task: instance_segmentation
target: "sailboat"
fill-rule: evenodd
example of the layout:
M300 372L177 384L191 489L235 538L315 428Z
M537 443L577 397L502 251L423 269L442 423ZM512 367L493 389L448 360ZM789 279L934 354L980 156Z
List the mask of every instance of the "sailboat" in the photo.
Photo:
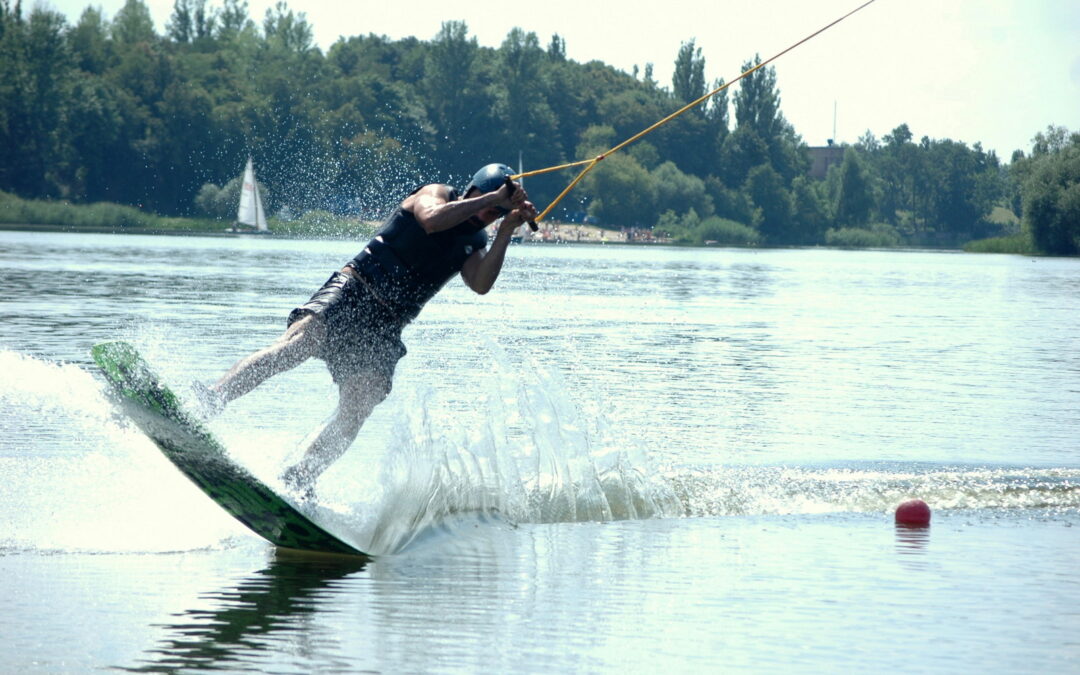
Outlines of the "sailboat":
M248 157L241 188L238 211L236 221L230 232L263 233L269 234L267 223L258 185L255 176L252 157Z

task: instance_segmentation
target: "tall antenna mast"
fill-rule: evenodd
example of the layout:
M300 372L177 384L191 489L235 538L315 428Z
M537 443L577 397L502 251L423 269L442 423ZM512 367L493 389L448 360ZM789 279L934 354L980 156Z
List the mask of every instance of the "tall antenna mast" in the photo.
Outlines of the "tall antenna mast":
M833 126L833 130L832 137L836 143L836 135L837 131L836 129L837 121L836 123L837 117L837 102L834 98L834 105Z

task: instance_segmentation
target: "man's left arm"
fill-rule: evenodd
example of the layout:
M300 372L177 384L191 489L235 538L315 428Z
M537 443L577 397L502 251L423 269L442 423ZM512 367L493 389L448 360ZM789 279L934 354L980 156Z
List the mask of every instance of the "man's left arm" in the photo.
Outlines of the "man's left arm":
M488 250L474 252L465 262L461 271L461 275L467 286L478 294L486 294L493 286L502 268L506 251L514 231L527 221L534 219L538 212L531 202L526 201L522 206L506 215L498 227L494 240Z

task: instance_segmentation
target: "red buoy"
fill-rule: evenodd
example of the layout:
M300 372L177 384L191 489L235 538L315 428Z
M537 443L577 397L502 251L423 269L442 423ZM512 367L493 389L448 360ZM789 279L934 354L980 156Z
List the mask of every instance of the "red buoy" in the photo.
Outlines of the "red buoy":
M913 499L901 503L897 508L895 514L895 520L896 524L909 526L924 527L930 525L931 515L931 511L928 505L922 499Z

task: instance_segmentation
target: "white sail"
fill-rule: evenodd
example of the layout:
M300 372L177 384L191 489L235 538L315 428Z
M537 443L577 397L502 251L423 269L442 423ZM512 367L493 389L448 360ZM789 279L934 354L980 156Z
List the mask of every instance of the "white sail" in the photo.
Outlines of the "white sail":
M237 219L237 223L253 227L259 231L268 231L265 215L254 171L252 158L248 158L242 183Z

